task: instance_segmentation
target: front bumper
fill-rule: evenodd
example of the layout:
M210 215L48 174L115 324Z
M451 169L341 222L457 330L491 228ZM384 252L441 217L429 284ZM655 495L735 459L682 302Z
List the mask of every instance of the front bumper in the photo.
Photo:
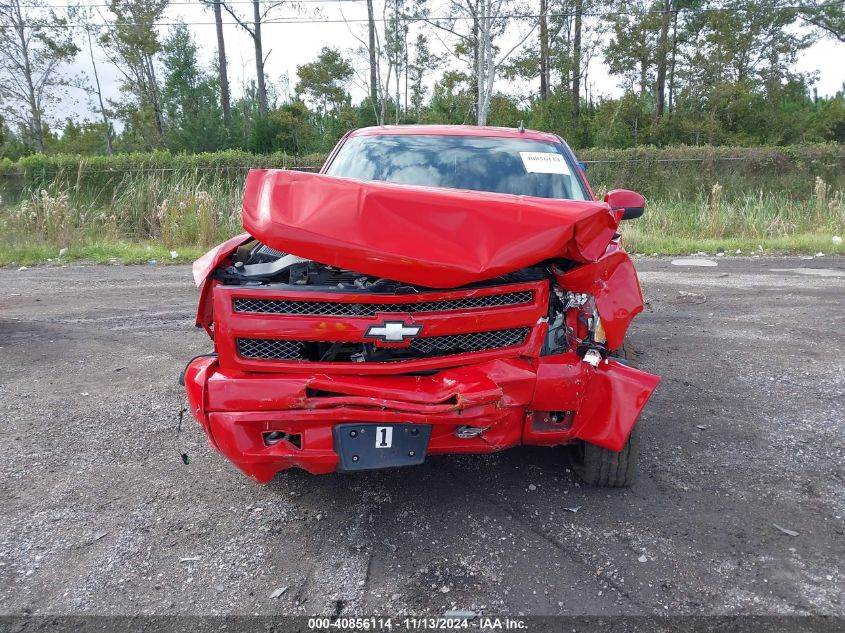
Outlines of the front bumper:
M608 359L592 367L573 352L534 359L505 359L446 369L427 376L380 376L323 374L247 373L219 366L215 357L196 358L185 370L185 384L192 413L204 429L211 444L246 474L264 484L280 471L296 466L317 475L337 471L338 457L333 448L332 428L339 423L389 423L433 425L427 454L496 452L520 444L553 446L579 439L620 451L660 378ZM474 437L457 437L459 426L485 429ZM283 439L267 444L270 432Z

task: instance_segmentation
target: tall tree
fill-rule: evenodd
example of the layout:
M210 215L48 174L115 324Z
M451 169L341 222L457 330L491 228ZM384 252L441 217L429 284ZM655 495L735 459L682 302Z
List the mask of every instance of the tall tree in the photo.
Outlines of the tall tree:
M166 145L172 150L192 152L213 151L222 146L225 138L221 109L218 105L217 87L211 75L200 67L198 59L198 49L186 25L178 24L172 28L162 45L161 62L163 69L162 103L167 122Z
M401 103L400 94L401 76L403 71L407 72L404 51L404 44L406 28L404 12L404 0L390 0L391 7L388 15L386 10L385 31L385 37L386 43L385 50L389 65L394 69L394 85L395 89L394 96L395 123L398 124L400 120L400 111Z
M803 0L801 14L802 19L820 30L824 35L845 43L845 4L836 0Z
M108 112L105 106L97 65L94 53L91 35L92 26L87 24L85 29L90 61L91 61L93 76L95 81L94 90L98 100L99 110L102 119L105 132L105 137L107 154L111 155L113 152L113 145L112 140L113 134Z
M674 106L675 118L682 122L685 130L679 141L718 143L727 142L738 129L748 129L749 135L767 142L777 142L784 137L785 121L780 121L779 106L790 83L805 81L793 69L799 52L811 44L814 35L792 27L796 20L795 10L772 5L768 0L724 0L719 11L689 12L684 16L683 45L678 49L677 96Z
M575 0L574 5L574 16L572 46L572 79L571 83L573 120L577 123L580 115L580 103L581 99L580 90L582 58L582 32L584 4L583 0Z
M318 115L335 115L341 107L349 105L351 99L347 89L353 75L353 70L351 64L345 60L338 50L330 47L323 47L318 57L315 61L304 64L297 67L298 83L296 89L298 95L304 96L316 104Z
M671 112L674 106L675 90L675 82L676 70L679 42L678 20L679 12L676 8L673 14L672 21L672 34L671 38L669 66L668 73L668 108ZM676 4L677 0L673 0Z
M403 69L407 72L404 50L404 0L385 0L381 6L381 17L377 18L370 12L374 10L372 2L368 1L367 35L356 32L351 23L347 22L350 33L358 42L360 46L354 51L358 59L362 60L366 59L367 67L366 80L358 70L358 63L353 68L353 72L369 95L369 99L377 124L384 125L387 120L387 109L393 102L395 118L398 122L401 73ZM390 96L393 89L394 95Z
M217 61L218 81L220 88L220 96L224 122L227 128L231 127L231 106L230 89L228 77L226 52L222 16L222 10L223 0L202 0L204 4L212 6L215 22L217 45Z
M539 93L540 99L544 101L548 98L550 87L549 39L548 24L548 0L540 0L539 35L539 72L540 80Z
M246 17L236 10L231 3L221 0L223 8L233 17L236 22L250 37L253 43L256 72L256 92L260 116L266 116L269 110L265 68L266 61L271 51L264 53L264 45L262 37L262 27L273 11L285 5L295 7L294 3L283 0L268 1L258 0L252 0L252 17Z
M656 99L655 114L658 118L663 116L665 108L666 92L666 79L669 62L669 30L674 11L673 0L662 0L662 10L659 35L658 35L656 56L657 60L656 83Z
M641 99L650 92L654 70L655 53L657 48L657 33L660 23L660 16L652 10L653 3L648 0L619 0L615 6L620 12L616 15L610 16L611 36L605 48L604 54L611 73L622 76L626 90L637 92Z
M410 83L410 104L416 118L419 118L425 104L426 91L425 80L428 75L440 62L440 57L431 52L428 38L422 33L418 33L415 41L412 47L413 53L408 65L408 76Z
M367 0L368 24L368 43L367 47L369 66L369 92L372 105L375 110L379 125L383 124L383 116L379 117L378 98L378 68L376 44L376 28L374 15L373 0Z
M463 0L450 2L447 6L435 7L438 17L432 17L433 13L427 6L422 8L421 17L444 33L451 42L444 42L456 59L464 63L475 85L476 101L476 120L478 125L485 125L495 87L495 81L498 73L516 51L520 49L539 24L539 19L530 17L521 34L516 34L512 28L507 32L516 36L508 39L513 45L502 53L499 48L507 28L518 22L510 22L515 16L520 15L520 7L515 0Z
M664 116L667 109L667 91L670 110L674 99L675 87L675 74L679 42L679 13L685 9L701 9L706 0L638 0L633 10L611 17L613 35L606 49L606 56L612 73L624 76L628 90L637 89L641 100L651 93L654 99L653 116L658 119ZM713 11L702 12L698 25L682 37L697 37L696 33L705 28L708 21L718 15L720 7L712 5ZM623 7L632 8L629 3L615 5L621 11Z
M23 126L36 152L44 152L44 128L46 112L49 105L62 97L62 88L69 85L67 77L61 73L62 65L72 60L79 50L71 38L71 31L65 27L67 23L66 18L57 14L49 5L39 0L4 0L0 6L0 100L0 108L7 119Z
M161 101L161 93L156 68L156 56L161 50L157 27L167 7L168 0L109 0L109 10L115 17L107 28L107 33L102 39L103 47L113 64L122 73L121 90L126 98L116 105L129 125L139 133L148 149L162 146L165 129L165 124Z

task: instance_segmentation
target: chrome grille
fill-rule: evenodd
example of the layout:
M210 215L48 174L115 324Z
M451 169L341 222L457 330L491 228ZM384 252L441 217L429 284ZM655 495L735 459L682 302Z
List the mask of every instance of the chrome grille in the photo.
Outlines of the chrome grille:
M411 349L424 355L441 352L447 354L481 351L509 347L522 344L529 333L529 328L517 328L513 329L475 333L431 337L414 339L410 345Z
M388 362L426 358L499 349L521 345L525 342L530 332L530 328L523 327L504 330L419 338L412 341L409 347L401 348L376 348L373 344L361 342L335 343L324 341L298 341L283 339L269 339L237 338L237 352L242 358L261 360L283 360L317 361L322 358L326 348L334 345L343 347L343 353L334 358L334 362L366 362L368 354L377 356L376 362Z
M308 316L374 317L379 313L395 312L400 313L422 313L490 308L528 304L533 300L533 290L490 295L408 303L355 303L320 301L308 301L281 299L235 298L233 302L234 312Z
M267 360L301 360L303 355L304 347L301 341L265 339L243 338L237 338L237 345L238 354L242 357L247 358Z

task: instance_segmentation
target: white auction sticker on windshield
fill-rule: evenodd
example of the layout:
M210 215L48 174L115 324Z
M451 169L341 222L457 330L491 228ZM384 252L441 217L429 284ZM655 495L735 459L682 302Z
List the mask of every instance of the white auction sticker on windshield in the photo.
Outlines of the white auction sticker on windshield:
M570 175L569 169L563 156L557 153L537 152L519 152L527 173L540 173Z

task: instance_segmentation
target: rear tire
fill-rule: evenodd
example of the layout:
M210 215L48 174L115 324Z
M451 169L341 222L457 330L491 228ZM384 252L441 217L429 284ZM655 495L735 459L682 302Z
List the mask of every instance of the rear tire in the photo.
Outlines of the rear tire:
M579 439L570 446L570 460L574 471L584 482L590 485L605 487L629 487L635 483L639 464L639 427L635 425L621 451L617 452ZM636 366L636 355L627 339L622 347L612 352L611 356L630 366Z

